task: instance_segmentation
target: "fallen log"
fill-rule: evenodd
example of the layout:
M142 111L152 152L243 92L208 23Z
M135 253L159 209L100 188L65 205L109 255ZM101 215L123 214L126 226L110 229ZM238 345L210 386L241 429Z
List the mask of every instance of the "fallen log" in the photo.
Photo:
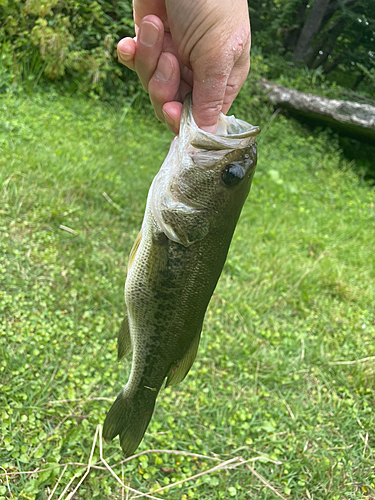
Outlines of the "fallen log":
M337 129L347 135L358 138L366 139L375 144L375 106L353 102L326 98L315 95L305 93L287 88L269 81L265 79L261 79L260 84L261 88L265 90L268 97L275 105L287 110L292 114L298 115L310 120L326 125L332 128Z

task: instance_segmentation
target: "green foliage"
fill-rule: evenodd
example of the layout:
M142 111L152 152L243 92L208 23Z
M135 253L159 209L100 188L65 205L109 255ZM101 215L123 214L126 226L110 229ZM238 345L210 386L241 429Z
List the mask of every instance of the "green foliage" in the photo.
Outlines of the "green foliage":
M25 2L16 1L0 3L0 41L2 64L0 72L0 91L15 85L23 87L29 90L35 88L43 74L44 79L63 82L68 91L79 89L86 92L90 91L107 98L111 92L121 89L129 94L134 91L134 78L129 71L117 62L116 43L120 38L133 34L132 6L130 0L118 2L99 0L92 2L88 1L78 2L71 0L29 0Z
M375 208L373 190L356 175L340 153L336 139L327 133L311 133L260 103L255 92L242 94L236 103L238 116L260 122L259 161L252 190L238 225L222 277L208 309L198 357L184 383L161 392L155 415L140 449L181 450L206 457L150 453L123 463L118 442L103 445L104 456L117 475L132 487L146 493L209 470L221 460L242 456L278 492L287 498L370 499L374 494L374 403L375 318L373 309ZM123 288L128 254L140 227L148 189L167 152L171 136L160 123L126 107L120 110L82 99L62 98L52 92L27 99L9 93L0 97L0 200L0 467L0 498L9 498L5 469L13 498L38 500L59 497L67 486L64 499L83 477L96 431L129 372L130 360L116 365L116 334L123 315ZM273 499L277 496L244 464L196 478L153 496L175 500L202 498ZM121 487L104 466L96 446L92 459L93 467L73 498L122 498Z
M375 0L369 0L365 2L361 0L345 1L329 0L318 34L308 48L312 51L304 58L304 63L311 69L321 68L325 74L330 74L332 79L336 80L347 87L356 88L363 92L375 94L375 86L368 73L373 71L374 63ZM253 33L253 45L262 49L263 54L270 58L281 57L284 61L284 72L288 74L290 69L295 68L295 63L291 64L299 37L308 17L314 2L306 0L261 0L249 3L249 8Z
M30 93L53 82L70 94L78 90L108 100L116 99L120 95L133 96L140 88L136 75L117 62L116 47L117 41L123 37L134 35L131 0L117 2L101 0L76 2L72 0L0 0L0 93L9 88ZM320 31L314 41L313 51L305 61L310 70L320 71L315 77L322 79L322 71L330 75L330 79L359 91L370 98L375 94L374 73L373 36L375 24L375 0L355 0L348 2L330 0ZM295 79L295 73L300 71L292 61L293 53L303 26L313 3L306 0L253 0L249 5L255 51L268 60L271 78L281 76L285 79Z

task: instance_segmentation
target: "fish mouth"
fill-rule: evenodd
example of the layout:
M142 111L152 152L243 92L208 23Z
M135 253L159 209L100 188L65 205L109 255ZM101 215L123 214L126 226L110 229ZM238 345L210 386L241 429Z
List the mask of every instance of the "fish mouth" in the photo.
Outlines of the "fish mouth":
M199 128L195 122L192 114L190 111L192 103L192 97L190 93L185 98L180 126L180 130L188 129L192 131L191 145L199 149L215 150L230 149L244 149L260 132L260 127L252 125L242 120L237 119L233 116L227 116L221 113L219 117L217 132L216 134L212 134Z

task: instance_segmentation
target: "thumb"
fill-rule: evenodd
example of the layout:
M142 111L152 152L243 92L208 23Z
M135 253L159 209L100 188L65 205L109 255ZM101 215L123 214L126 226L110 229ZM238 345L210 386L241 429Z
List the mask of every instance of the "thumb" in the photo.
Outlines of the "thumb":
M216 63L216 67L204 64L199 66L199 70L193 72L192 113L197 126L209 133L215 133L217 128L218 119L223 107L227 81L229 76L225 71L220 71Z
M193 76L193 105L192 109L195 123L202 129L213 134L216 132L217 124L223 106L228 78L232 69L233 62L227 61L223 58L223 54L215 51L210 54L205 53L204 56L198 59L192 64ZM219 57L217 56L221 56L221 62Z

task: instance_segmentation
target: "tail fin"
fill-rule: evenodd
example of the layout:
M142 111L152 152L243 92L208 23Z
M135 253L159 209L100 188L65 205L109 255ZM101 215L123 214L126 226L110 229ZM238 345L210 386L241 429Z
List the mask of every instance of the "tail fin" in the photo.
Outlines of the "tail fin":
M105 440L112 440L115 436L119 435L122 449L126 457L131 456L138 447L144 435L153 413L156 398L158 391L149 391L131 395L122 389L107 415L103 427L103 436Z

